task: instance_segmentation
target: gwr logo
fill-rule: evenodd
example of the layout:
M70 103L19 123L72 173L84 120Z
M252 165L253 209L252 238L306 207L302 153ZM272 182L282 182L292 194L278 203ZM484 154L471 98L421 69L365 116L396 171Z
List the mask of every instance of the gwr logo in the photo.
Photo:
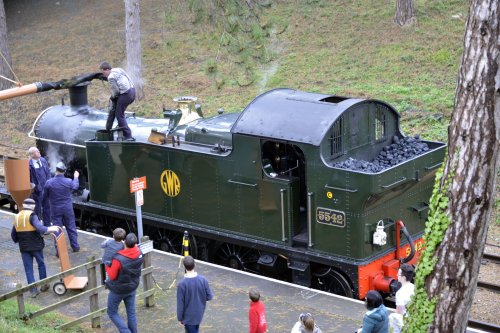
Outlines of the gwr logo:
M179 194L181 185L180 186L180 181L178 177L174 171L168 169L163 171L160 177L160 183L163 190L167 196L174 197L178 195Z

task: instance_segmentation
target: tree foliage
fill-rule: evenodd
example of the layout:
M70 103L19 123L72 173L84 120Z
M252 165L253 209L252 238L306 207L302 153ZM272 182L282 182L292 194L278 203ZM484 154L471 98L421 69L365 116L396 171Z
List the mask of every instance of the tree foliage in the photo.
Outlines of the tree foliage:
M216 82L221 81L217 67L222 63L233 66L233 73L237 83L241 86L251 85L256 79L255 65L262 63L266 63L272 60L274 55L269 46L269 38L273 33L273 22L262 18L262 11L271 5L271 1L233 0L189 0L189 7L193 15L194 22L210 21L220 32L219 45L213 59L209 59L205 66L205 70L208 75L215 76ZM218 84L219 89L222 84Z

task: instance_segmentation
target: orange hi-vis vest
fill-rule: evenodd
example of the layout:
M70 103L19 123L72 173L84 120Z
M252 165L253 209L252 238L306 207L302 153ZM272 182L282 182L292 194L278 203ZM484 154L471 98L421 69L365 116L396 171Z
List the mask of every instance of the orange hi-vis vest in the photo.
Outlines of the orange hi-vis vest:
M34 212L30 210L22 210L15 216L14 225L15 228L17 232L25 232L36 231L36 229L30 222L30 217Z

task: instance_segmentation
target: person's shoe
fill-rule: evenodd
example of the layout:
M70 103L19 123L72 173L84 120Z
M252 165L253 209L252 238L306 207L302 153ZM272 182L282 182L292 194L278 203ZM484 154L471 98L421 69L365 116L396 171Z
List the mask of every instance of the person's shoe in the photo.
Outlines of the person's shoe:
M75 253L80 251L80 248L74 248L73 251Z
M49 290L50 287L49 284L45 284L41 286L40 289L41 292L47 292L45 291Z
M37 289L33 290L31 290L30 293L30 297L32 298L36 298L40 293L41 292Z
M124 141L136 141L135 138L131 137L129 138L124 139Z

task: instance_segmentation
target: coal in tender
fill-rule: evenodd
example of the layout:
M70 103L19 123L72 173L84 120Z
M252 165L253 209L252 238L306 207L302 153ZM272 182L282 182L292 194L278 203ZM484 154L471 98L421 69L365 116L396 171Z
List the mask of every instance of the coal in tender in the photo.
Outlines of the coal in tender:
M393 138L392 144L386 146L381 150L376 158L370 162L371 161L360 160L349 158L342 162L334 163L333 167L370 173L376 173L388 168L396 165L429 151L428 145L420 139L418 134L413 137L407 137L401 138L395 135Z

